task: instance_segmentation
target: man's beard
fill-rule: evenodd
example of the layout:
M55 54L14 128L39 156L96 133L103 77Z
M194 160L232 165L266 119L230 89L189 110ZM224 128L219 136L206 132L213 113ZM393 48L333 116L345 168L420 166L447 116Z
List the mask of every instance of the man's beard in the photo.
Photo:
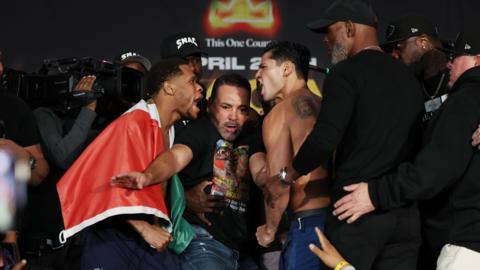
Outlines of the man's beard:
M333 65L337 64L339 62L344 60L348 58L348 51L341 41L336 41L333 46L331 56L331 61Z
M437 49L433 49L422 54L418 52L414 57L414 62L408 66L412 69L419 80L426 80L437 75L441 72L445 71L448 60L446 55L442 52Z

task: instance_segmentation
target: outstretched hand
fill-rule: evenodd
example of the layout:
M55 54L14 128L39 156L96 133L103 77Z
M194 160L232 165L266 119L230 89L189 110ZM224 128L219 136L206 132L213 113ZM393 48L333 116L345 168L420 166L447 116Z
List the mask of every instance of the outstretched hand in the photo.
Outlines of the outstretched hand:
M338 217L339 220L343 220L348 219L346 223L352 223L365 214L371 212L376 209L371 202L368 190L368 183L362 182L360 183L354 184L344 187L344 190L351 192L343 197L334 204L334 208L333 215Z
M112 177L111 179L111 183L112 185L124 188L131 189L142 189L147 186L151 185L152 181L152 177L151 175L140 172L128 172L126 173L122 173Z
M314 227L319 240L321 247L317 247L317 246L313 244L309 244L309 249L321 259L324 264L328 267L333 269L338 263L345 260L336 249L325 236L318 227Z

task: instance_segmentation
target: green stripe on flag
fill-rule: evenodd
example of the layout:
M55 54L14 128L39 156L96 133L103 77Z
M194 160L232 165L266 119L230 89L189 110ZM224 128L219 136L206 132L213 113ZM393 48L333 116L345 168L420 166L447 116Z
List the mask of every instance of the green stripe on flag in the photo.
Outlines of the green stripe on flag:
M173 235L174 240L169 244L168 248L178 254L182 253L188 246L193 238L196 236L190 224L183 218L183 214L186 206L185 196L183 186L177 174L170 179L170 214L172 222L173 228L172 237Z

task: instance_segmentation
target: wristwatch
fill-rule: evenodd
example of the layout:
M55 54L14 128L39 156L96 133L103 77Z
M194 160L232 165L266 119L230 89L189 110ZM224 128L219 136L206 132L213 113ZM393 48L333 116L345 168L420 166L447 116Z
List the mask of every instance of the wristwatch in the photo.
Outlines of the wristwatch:
M295 183L295 180L287 180L288 173L287 172L287 167L283 167L285 168L280 169L279 173L277 175L279 182L285 185L291 185Z
M30 155L29 161L28 163L30 167L30 168L32 171L36 168L37 164L37 161L33 155Z

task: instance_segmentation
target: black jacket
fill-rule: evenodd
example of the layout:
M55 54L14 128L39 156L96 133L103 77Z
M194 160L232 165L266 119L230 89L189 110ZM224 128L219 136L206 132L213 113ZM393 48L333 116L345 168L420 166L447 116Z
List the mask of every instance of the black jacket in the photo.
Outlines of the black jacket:
M336 65L325 79L322 105L314 128L303 144L293 161L293 167L301 174L306 174L320 165L327 165L335 149L336 151L332 199L335 200L344 195L343 186L378 177L393 170L404 161L411 159L418 148L417 137L418 131L412 127L420 125L420 119L423 109L423 94L418 82L410 70L401 62L382 52L371 50L364 50Z
M374 206L379 209L389 209L401 206L409 202L417 200L426 200L419 203L424 222L427 244L437 252L447 243L460 245L480 252L480 151L471 146L471 137L480 122L480 67L475 67L465 72L454 85L449 98L432 120L427 128L422 149L413 162L400 165L396 173L390 174L369 183L369 193Z

